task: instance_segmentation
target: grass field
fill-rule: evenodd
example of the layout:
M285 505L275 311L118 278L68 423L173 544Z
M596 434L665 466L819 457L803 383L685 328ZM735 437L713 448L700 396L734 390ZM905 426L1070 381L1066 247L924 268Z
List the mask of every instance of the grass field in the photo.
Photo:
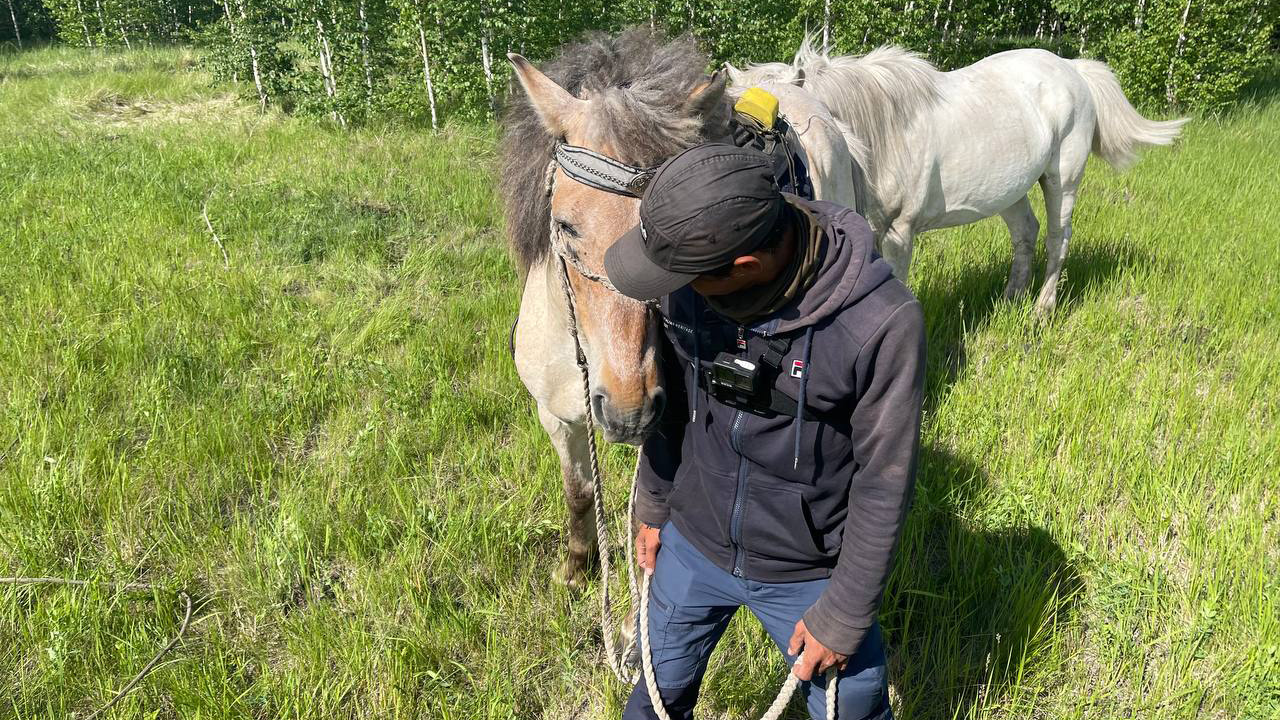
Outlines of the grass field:
M559 467L507 356L506 336L519 296L493 191L494 129L340 131L273 113L262 115L199 71L194 53L179 49L112 54L49 48L0 56L0 574L141 580L193 591L198 605L190 634L113 718L564 718L585 702L590 717L616 716L625 692L600 666L595 589L576 595L548 582L563 547ZM1193 121L1177 149L1154 151L1125 176L1095 161L1085 179L1058 314L1039 324L1026 304L999 301L1011 255L1000 220L923 236L911 282L927 311L931 363L919 487L883 613L899 718L1280 718L1280 194L1276 182L1280 100L1265 90L1230 116ZM0 588L0 718L63 718L98 708L177 630L179 606L169 593L133 598L108 589ZM784 666L756 622L740 614L713 662L702 703L705 718L752 718L772 699ZM613 509L621 511L630 449L610 449Z

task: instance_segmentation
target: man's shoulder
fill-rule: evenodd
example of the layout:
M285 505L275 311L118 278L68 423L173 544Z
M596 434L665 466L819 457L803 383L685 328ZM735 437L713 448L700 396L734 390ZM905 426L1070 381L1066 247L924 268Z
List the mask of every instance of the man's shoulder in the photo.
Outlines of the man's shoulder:
M905 330L913 333L923 328L923 309L914 294L897 277L890 277L855 303L844 307L829 319L831 325L846 336L846 346L852 350L851 358L859 355L872 339L889 332Z
M855 237L860 240L874 244L874 234L865 218L849 207L828 200L811 200L789 194L786 199L797 207L807 210L815 216L825 231L836 230Z

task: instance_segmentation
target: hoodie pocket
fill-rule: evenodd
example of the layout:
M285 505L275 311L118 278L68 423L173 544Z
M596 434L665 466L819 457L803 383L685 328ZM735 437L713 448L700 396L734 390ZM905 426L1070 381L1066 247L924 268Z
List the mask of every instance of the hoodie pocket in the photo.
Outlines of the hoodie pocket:
M695 465L695 471L679 476L667 502L672 512L680 514L689 521L686 526L696 528L702 538L726 549L730 545L729 532L733 498L736 488L736 480L734 476Z
M748 485L744 510L742 540L745 548L754 555L779 561L810 564L825 557L826 553L820 546L808 506L800 489L780 484L766 484L754 481Z

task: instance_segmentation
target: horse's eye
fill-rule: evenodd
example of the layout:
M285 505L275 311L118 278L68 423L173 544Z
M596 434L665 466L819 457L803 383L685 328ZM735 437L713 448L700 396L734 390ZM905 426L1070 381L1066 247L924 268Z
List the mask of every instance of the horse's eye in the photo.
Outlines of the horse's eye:
M558 230L572 237L579 237L579 233L576 227L572 224L562 220L558 219L555 221Z

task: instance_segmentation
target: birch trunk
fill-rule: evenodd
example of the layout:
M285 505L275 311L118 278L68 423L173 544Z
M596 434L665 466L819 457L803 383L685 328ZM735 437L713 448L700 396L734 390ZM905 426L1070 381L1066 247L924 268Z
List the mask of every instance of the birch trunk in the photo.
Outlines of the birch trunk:
M1175 48L1175 52L1171 58L1168 70L1166 88L1166 97L1169 104L1174 104L1176 98L1175 65L1180 58L1185 44L1187 23L1192 0L1187 0L1181 17L1179 34Z
M953 4L953 0L948 0L945 19L940 41L940 46L946 46L948 37L948 33L950 28Z
M99 21L100 31L104 41L108 36L108 32L106 28L101 6L101 0L95 0L97 17Z
M268 99L263 85L258 57L256 47L251 39L246 41L250 55L252 71L255 85L260 101L260 109L265 112ZM245 4L245 0L237 0L239 14L242 21L242 30L247 21L247 16Z
M86 46L90 48L94 47L91 35L88 29L87 24L86 15L82 5L81 0L76 0L77 9L82 25Z
M231 14L227 0L222 0L222 4L224 9L224 15L227 21L230 35L233 43L238 47L240 43L237 27ZM238 82L238 72L235 68L239 63L233 63L232 78L233 83Z
M12 0L8 0L8 4L14 29L16 41L19 49L23 49L23 44L19 26Z
M362 63L365 77L366 93L366 109L371 109L372 103L373 85L369 51L369 30L365 8L365 0L360 0L358 4L358 12L361 25L361 43Z
M336 79L333 72L331 51L323 26L321 19L317 16L316 21L317 35L320 52L320 66L326 92L331 101L336 100ZM345 128L345 120L335 107L331 112L331 118L341 126Z
M491 114L496 114L496 99L493 92L493 76L488 44L488 33L486 32L481 34L481 40L482 62Z
M828 54L830 47L831 6L831 0L824 0L824 10L822 32L822 48L824 54Z
M428 50L425 35L425 31L421 21L419 19L418 26L423 66L424 79L425 87L429 103L431 117L431 121L433 130L438 129L437 112L431 75Z
M122 22L118 17L117 19L117 24L123 40L125 44L126 48L131 50L131 45L129 39Z
M1138 2L1135 14L1135 29L1141 31L1143 27L1144 19L1145 0L1138 0Z

